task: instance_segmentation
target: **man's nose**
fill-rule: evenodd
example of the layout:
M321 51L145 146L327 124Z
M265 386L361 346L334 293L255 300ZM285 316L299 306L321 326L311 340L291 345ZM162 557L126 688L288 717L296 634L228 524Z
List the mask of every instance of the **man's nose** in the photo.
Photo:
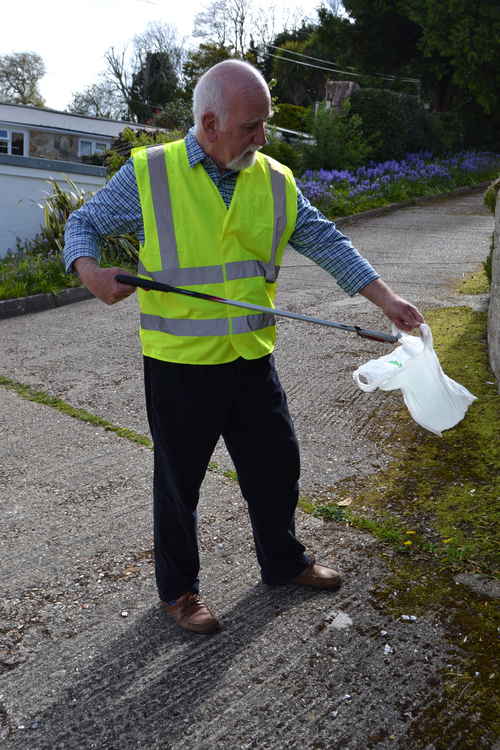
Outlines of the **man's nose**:
M254 141L257 146L264 146L267 142L266 126L263 122L258 128L254 138Z

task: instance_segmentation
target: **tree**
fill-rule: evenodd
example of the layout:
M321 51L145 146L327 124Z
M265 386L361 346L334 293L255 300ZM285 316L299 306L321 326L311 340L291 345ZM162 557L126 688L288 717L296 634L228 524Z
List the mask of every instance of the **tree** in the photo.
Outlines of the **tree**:
M492 114L498 106L500 86L500 8L496 0L449 0L404 0L404 7L408 15L422 30L419 47L425 57L435 60L433 70L437 78L441 77L443 67L451 72L451 82L466 94L473 97L486 113Z
M314 101L324 98L326 73L301 65L301 55L304 54L306 42L296 41L288 41L280 44L280 50L274 50L271 77L276 80L276 86L273 93L277 96L278 100L295 105L310 106Z
M149 24L144 32L134 37L134 48L136 61L139 67L143 65L148 54L153 53L164 53L168 54L170 63L179 79L182 77L182 70L186 57L185 40L178 37L178 33L175 27L171 25L158 22L153 22Z
M495 0L377 0L344 0L345 8L354 20L353 29L353 47L362 67L381 72L415 75L422 79L424 90L434 109L444 111L459 108L472 100L480 104L485 112L494 112L500 86L500 11Z
M44 106L44 101L38 88L39 81L45 74L46 70L42 57L34 52L21 52L0 56L0 100L7 103L21 104L35 106Z
M242 58L247 50L250 38L249 24L252 0L214 0L196 15L193 36L202 38L221 47L230 47L236 57Z
M273 43L279 33L290 34L307 24L312 24L314 19L304 16L304 12L297 8L294 9L273 5L262 7L257 7L252 14L252 38L255 46L264 48Z
M318 22L305 24L291 33L281 33L274 42L274 47L269 47L271 60L270 77L277 79L276 93L280 100L304 106L308 106L317 101L323 100L325 96L326 79L340 77L324 69L330 67L321 60L328 60L341 69L352 64L351 24L347 19L336 15L326 8L318 8Z
M133 74L129 94L129 108L133 115L141 122L146 122L151 118L155 111L159 111L164 105L173 100L178 90L178 78L168 52L147 52L143 65Z
M178 39L176 29L169 24L150 24L144 33L134 37L131 53L127 46L120 48L111 47L105 54L106 67L104 78L117 93L126 107L129 119L134 120L149 116L153 107L159 107L171 100L173 91L177 89L185 57L184 42ZM143 97L145 107L139 106ZM174 76L176 83L174 87Z
M118 119L122 119L127 116L127 108L124 104L122 99L118 94L116 90L109 82L105 81L88 86L80 92L73 93L73 99L67 109L68 112L100 118Z
M303 20L303 12L276 5L256 6L253 0L213 0L204 9L196 15L193 36L199 37L220 48L230 48L234 56L240 58L248 57L249 51L258 47L264 47L272 41L282 29L295 29Z
M230 48L208 43L201 43L197 49L189 51L183 67L184 95L186 99L191 98L194 87L201 75L214 65L232 57Z

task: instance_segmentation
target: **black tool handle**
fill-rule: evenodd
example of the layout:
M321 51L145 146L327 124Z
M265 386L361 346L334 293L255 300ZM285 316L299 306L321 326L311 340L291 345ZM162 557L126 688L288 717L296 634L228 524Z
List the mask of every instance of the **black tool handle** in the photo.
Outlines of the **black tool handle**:
M114 277L120 283L142 288L146 290L154 290L167 292L170 291L174 291L174 288L166 284L130 275L118 274Z
M262 310L280 316L288 317L308 322L337 328L343 330L355 332L360 337L385 343L397 343L400 337L400 333L396 336L377 331L365 329L360 327L315 319L308 316L304 316L286 311L270 309L256 305L249 304L248 306L243 303L214 296L199 292L187 290L151 280L140 278L140 277L118 274L114 278L121 283L130 285L142 288L146 290L155 290L165 292L172 292L210 301L214 301L244 308Z

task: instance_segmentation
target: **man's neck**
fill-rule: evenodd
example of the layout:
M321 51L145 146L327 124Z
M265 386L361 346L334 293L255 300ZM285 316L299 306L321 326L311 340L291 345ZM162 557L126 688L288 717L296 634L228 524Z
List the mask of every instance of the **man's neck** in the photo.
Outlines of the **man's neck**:
M232 171L224 165L215 158L211 152L211 147L210 143L204 141L204 139L199 137L195 130L194 132L194 136L198 143L198 144L204 152L207 157L211 159L220 172L221 176L228 172Z

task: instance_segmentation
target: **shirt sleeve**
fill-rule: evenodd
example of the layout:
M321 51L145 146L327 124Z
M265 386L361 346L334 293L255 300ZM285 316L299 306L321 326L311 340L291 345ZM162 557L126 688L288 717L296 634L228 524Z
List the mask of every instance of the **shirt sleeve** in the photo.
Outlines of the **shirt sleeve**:
M76 259L83 256L92 257L99 261L104 237L108 235L130 233L136 235L141 243L144 238L143 222L133 162L129 160L111 179L108 183L80 208L71 213L66 224L63 257L66 270L71 271L72 265Z
M290 245L299 253L312 260L333 276L341 288L351 297L380 276L370 264L353 246L350 240L337 229L334 223L326 218L319 210L312 206L308 200L298 188L297 201L298 211L295 229L289 241Z

